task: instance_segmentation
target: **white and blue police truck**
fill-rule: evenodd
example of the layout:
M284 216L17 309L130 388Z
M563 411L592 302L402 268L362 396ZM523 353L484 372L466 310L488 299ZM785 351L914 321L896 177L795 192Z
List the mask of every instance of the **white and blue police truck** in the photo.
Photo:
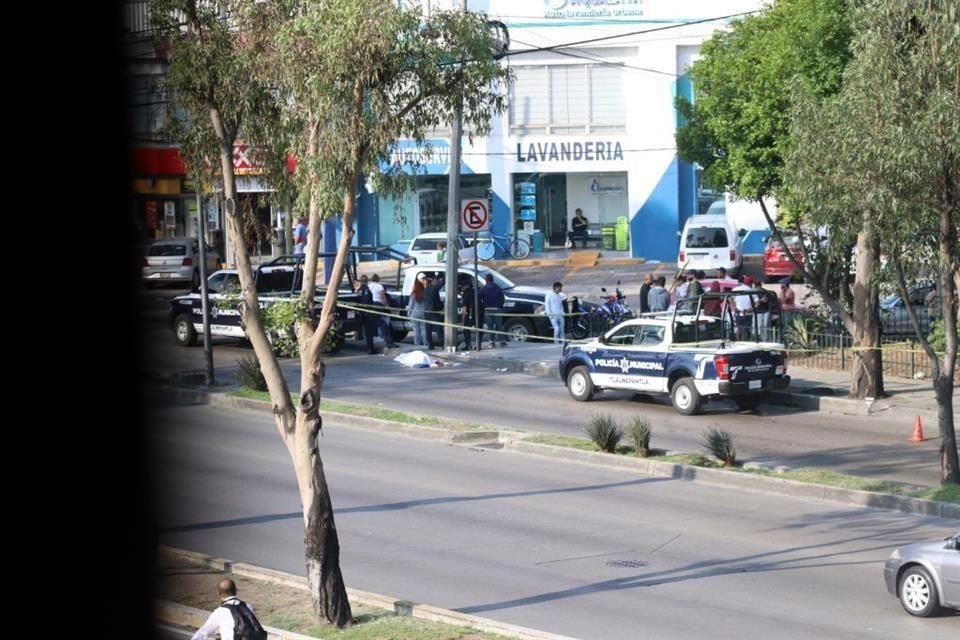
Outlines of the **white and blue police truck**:
M673 311L643 316L623 322L599 337L582 343L569 343L564 346L559 365L560 376L574 399L587 402L598 392L607 389L619 389L654 395L670 395L674 409L685 416L700 412L704 402L716 399L731 399L743 410L755 409L769 391L786 389L790 381L787 371L788 354L784 344L766 340L779 334L780 321L770 324L770 306L761 312L756 304L757 293L706 293L693 300L685 300ZM779 307L774 303L773 311L779 319ZM736 297L741 297L741 305L733 304Z

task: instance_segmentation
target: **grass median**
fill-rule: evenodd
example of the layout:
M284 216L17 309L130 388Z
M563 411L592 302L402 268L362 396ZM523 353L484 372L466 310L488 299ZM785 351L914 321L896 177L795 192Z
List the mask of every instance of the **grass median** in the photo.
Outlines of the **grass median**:
M653 449L649 458L655 461L709 468L722 468L731 472L752 474L840 488L889 494L943 502L960 503L960 485L951 485L924 488L920 490L894 482L864 478L816 468L802 468L780 471L741 467L723 467L721 463L711 456L695 453L664 452ZM408 424L460 430L490 430L489 426L447 420L431 416L417 416L386 408L352 404L323 399L321 406L323 410ZM549 445L599 453L601 449L589 438L548 434L537 434L524 438L524 442ZM232 396L264 401L270 401L267 393L244 388L228 393ZM614 455L634 456L635 452L631 446L619 445Z
M347 403L322 398L320 408L322 412L327 411L408 424L466 431L487 430L489 427L472 423L467 423L430 416L419 416L391 409L380 407ZM267 392L257 391L245 388L228 392L230 396L268 402L270 398ZM296 402L298 397L292 392L291 397Z
M252 605L263 625L322 639L353 640L501 640L504 636L476 631L468 627L445 624L408 616L400 616L389 610L359 604L351 603L354 625L342 630L320 623L313 611L309 594L306 590L247 577L222 572L200 563L161 551L158 558L156 597L209 612L218 606L219 600L216 591L216 584L223 576L229 576L237 583L237 596Z
M667 453L653 449L647 459L660 462L690 465L699 467L723 469L732 472L758 475L834 487L912 497L943 502L960 503L960 485L950 485L914 490L895 482L870 479L814 468L800 468L782 471L739 467L723 467L721 463L712 457L696 453ZM586 438L546 434L540 434L524 439L525 442L549 445L593 452L601 452L600 448L592 441ZM636 452L631 446L619 445L614 455L634 456Z

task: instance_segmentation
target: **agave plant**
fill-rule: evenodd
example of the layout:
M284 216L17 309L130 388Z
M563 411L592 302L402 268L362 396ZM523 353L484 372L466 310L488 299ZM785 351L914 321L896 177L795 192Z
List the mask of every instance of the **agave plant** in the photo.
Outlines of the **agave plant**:
M619 443L623 436L623 431L613 416L609 414L599 414L592 417L590 425L585 428L585 432L592 441L603 451L614 453Z
M632 443L637 456L646 458L649 454L649 445L652 432L652 428L649 419L644 416L634 416L627 428L627 436Z
M730 433L720 429L716 426L712 426L705 431L703 437L703 442L704 446L708 452L717 458L722 461L723 465L729 467L736 466L736 451L733 437Z

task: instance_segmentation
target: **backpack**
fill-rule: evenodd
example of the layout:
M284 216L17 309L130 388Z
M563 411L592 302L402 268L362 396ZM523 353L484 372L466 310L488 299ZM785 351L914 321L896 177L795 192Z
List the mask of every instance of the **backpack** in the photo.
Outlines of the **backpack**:
M234 622L234 636L235 640L267 640L268 635L250 608L244 603L238 599L231 599L229 602L220 603L231 612Z
M369 287L364 285L358 289L358 300L359 304L364 305L373 305L373 297Z

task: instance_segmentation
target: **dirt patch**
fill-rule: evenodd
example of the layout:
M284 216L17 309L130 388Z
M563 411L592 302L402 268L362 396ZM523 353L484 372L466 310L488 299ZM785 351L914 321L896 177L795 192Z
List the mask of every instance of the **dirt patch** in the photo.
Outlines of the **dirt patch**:
M395 615L392 611L351 603L355 626L345 630L338 630L333 626L319 623L308 594L303 590L236 575L231 575L237 585L237 596L252 605L263 624L324 639L351 640L502 640L503 636L477 632L471 629ZM157 559L156 597L211 612L220 602L215 589L217 582L228 574L162 551Z

